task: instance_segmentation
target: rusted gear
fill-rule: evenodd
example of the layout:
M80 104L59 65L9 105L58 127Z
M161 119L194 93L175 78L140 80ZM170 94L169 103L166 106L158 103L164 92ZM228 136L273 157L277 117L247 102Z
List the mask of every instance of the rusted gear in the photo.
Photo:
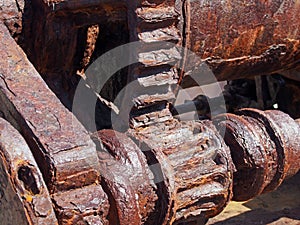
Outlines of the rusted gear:
M228 149L210 122L184 123L174 120L156 126L152 126L138 131L130 130L128 134L137 142L140 149L125 135L112 130L101 130L93 137L101 140L103 147L109 154L99 151L99 158L101 163L104 189L110 192L111 204L116 209L110 209L110 213L114 213L114 218L110 218L110 222L124 224L181 224L182 222L199 223L219 213L226 205L231 198L232 176L233 167ZM168 127L167 133L161 133L163 127ZM156 185L151 182L157 181ZM142 150L148 159L143 155ZM194 198L190 199L191 194Z
M153 125L143 128L129 130L129 134L136 140L139 146L142 146L142 151L146 154L148 161L156 170L156 180L160 181L158 185L161 190L158 196L162 205L160 211L162 214L156 224L179 224L187 222L192 224L203 223L203 219L215 216L224 208L231 198L232 176L233 166L228 148L224 143L222 139L209 121L195 122L181 122L174 119L166 122Z
M296 174L300 168L299 146L300 140L298 134L300 130L299 124L287 115L282 112L274 110L264 111L249 108L238 111L238 115L229 114L221 115L216 118L215 123L221 130L225 130L225 142L230 147L233 160L237 170L234 174L233 199L240 201L248 200L260 194L274 190L281 184L284 179Z
M171 118L171 114L168 110L168 104L164 103L175 99L176 91L176 85L182 77L177 69L175 65L179 66L182 59L182 55L181 50L176 48L176 46L182 46L183 40L182 28L180 24L180 17L182 13L182 2L175 0L160 0L148 1L138 0L136 1L128 1L128 22L130 29L130 41L138 41L142 43L140 49L136 49L136 52L132 52L130 57L134 57L139 64L131 67L128 76L129 81L137 80L140 89L140 93L130 93L124 104L128 104L127 101L133 101L136 107L131 113L131 126L136 127L142 126L160 121L161 122L165 121ZM165 45L163 50L159 47L161 41L175 43L169 47ZM146 107L150 112L146 113L147 110L140 110Z

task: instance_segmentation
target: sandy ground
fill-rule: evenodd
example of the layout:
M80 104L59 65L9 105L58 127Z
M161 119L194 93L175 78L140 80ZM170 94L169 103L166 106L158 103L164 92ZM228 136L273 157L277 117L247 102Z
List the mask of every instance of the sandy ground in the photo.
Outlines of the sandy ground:
M221 214L209 220L207 224L212 225L262 225L266 224L275 225L282 225L286 224L291 225L300 225L300 172L297 175L287 180L275 191L262 195L247 202L231 202Z

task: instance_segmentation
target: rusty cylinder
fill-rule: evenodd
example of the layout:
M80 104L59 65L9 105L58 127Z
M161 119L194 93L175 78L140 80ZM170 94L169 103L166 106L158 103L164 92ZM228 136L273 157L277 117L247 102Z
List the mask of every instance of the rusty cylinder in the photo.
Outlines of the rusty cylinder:
M245 201L264 193L277 189L284 179L288 178L296 174L300 168L300 157L299 153L300 147L300 139L299 134L300 128L299 124L286 114L277 110L272 110L262 111L257 109L248 108L237 111L237 115L231 114L219 115L215 120L215 125L221 130L225 131L224 141L230 148L231 156L236 167L236 172L234 173L233 194L233 199L239 201Z
M289 0L256 1L240 0L221 1L215 0L209 1L202 0L198 1L186 1L185 23L186 29L185 34L186 46L206 63L212 71L218 80L232 80L242 78L250 78L259 75L263 75L297 68L300 56L300 50L299 46L300 36L300 31L298 28L300 24L299 11L300 13L300 6L299 1ZM193 75L200 77L205 84L208 78L202 70L196 70ZM195 64L187 61L193 68ZM186 86L189 83L187 78Z

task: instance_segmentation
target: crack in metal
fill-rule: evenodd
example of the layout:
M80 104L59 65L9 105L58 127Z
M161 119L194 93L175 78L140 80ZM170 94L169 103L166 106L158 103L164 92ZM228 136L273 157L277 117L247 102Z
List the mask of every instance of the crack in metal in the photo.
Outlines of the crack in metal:
M18 0L15 0L15 1L18 11L23 13L23 10L21 8L19 2L18 4Z
M79 148L83 147L87 147L89 145L83 144L81 145L76 145L72 147L66 148L61 149L54 152L53 153L53 154L57 154L63 152L68 151Z
M17 96L10 88L7 83L5 79L5 76L1 73L0 72L0 77L3 81L8 91L12 94L13 94L14 98L15 97Z
M56 120L59 126L60 131L62 128L61 124L58 118L55 114L52 114Z

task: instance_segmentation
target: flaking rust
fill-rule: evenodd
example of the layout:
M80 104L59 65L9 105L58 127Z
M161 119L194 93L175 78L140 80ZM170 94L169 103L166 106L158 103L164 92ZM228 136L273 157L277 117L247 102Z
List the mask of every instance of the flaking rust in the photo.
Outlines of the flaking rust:
M0 87L1 111L6 119L17 128L27 142L43 175L55 210L59 224L87 223L92 224L95 220L105 224L107 222L106 217L109 207L107 197L100 184L100 179L99 164L95 145L90 138L87 132L71 113L65 108L45 84L42 79L30 63L21 49L16 44L11 37L5 27L1 23L0 27L1 33L0 39L3 44L1 47L7 56L0 59L2 77ZM73 202L80 201L80 207L76 206L69 202L74 198ZM82 200L78 200L78 193L85 195ZM25 169L24 174L25 177L29 176ZM43 210L44 207L36 205L41 208L36 210ZM95 200L94 205L89 202ZM32 198L29 194L28 199ZM56 224L51 222L49 224Z
M193 224L202 223L208 218L218 214L227 204L231 197L233 165L229 154L229 150L215 129L209 121L195 122L180 122L174 119L166 122L135 130L129 130L129 133L142 149L152 165L157 161L156 169L161 171L156 173L158 180L161 179L160 183L161 188L166 190L161 191L162 195L160 201L164 204L164 208L159 211L164 213L164 217L159 220L159 224L181 224L187 222ZM164 177L158 177L160 173Z
M226 1L203 1L154 0L146 1L88 0L58 0L16 1L8 0L0 3L0 103L0 145L0 220L8 224L26 224L155 225L204 224L207 220L221 212L231 199L244 201L275 189L287 178L297 173L300 167L300 123L281 111L252 109L248 108L218 116L212 120L181 121L176 113L189 111L185 104L177 112L173 105L181 85L188 88L196 84L189 79L189 75L197 75L203 84L212 82L206 70L212 71L218 80L228 80L280 73L297 81L300 54L299 17L300 6L298 1L289 0L257 1L236 0ZM91 135L67 108L71 109L74 95L80 76L84 78L86 69L99 56L109 49L128 42L137 41L141 44L136 52L129 52L127 56L139 63L130 66L123 78L117 77L115 84L102 90L106 96L112 96L130 81L137 81L138 89L124 97L123 104L134 103L129 113L128 129L123 133L109 129L100 130ZM208 107L197 105L198 113L210 114ZM191 60L188 50L194 52L199 59ZM100 27L106 27L117 32L113 35ZM170 43L161 48L161 41ZM99 117L106 118L100 109ZM291 109L296 116L297 107ZM221 135L225 132L224 141Z
M300 170L299 145L300 141L299 136L299 124L286 114L282 112L274 110L262 111L251 108L238 110L238 115L228 114L218 116L215 120L216 125L221 129L225 130L225 142L230 147L233 160L237 170L234 175L233 198L240 201L246 201L260 194L275 190L282 183L284 179L294 175Z
M99 165L97 160L93 159L92 154L96 154L95 146L89 137L86 130L82 126L75 118L60 102L47 86L34 68L30 63L21 49L13 40L4 26L0 23L1 41L1 50L5 53L0 59L1 68L0 73L3 75L0 80L1 91L0 92L1 103L0 108L6 118L17 127L28 142L32 151L34 151L42 172L49 187L52 186L50 192L56 192L56 191L94 183L99 175L98 170ZM79 152L92 157L88 160L81 160ZM85 168L85 172L78 168L78 164ZM85 177L84 181L82 178L83 174ZM69 127L71 123L73 128Z
M209 65L210 68L218 80L234 80L234 79L250 77L278 72L290 68L294 69L299 65L294 61L294 57L299 58L299 40L300 34L298 28L300 21L298 15L300 11L300 6L297 1L287 0L279 1L275 0L271 1L241 1L237 0L223 1L187 1L188 6L186 11L187 19L187 46ZM202 77L204 83L206 78Z
M158 200L156 192L157 188L153 181L153 175L148 166L146 159L144 155L133 141L124 134L113 130L102 130L92 136L95 141L102 145L102 147L98 153L98 157L101 165L102 177L102 184L109 193L111 197L110 202L116 202L110 205L112 206L111 212L116 212L110 215L110 224L114 224L118 223L123 224L150 224L154 222L156 218L152 216L156 210L155 203Z

